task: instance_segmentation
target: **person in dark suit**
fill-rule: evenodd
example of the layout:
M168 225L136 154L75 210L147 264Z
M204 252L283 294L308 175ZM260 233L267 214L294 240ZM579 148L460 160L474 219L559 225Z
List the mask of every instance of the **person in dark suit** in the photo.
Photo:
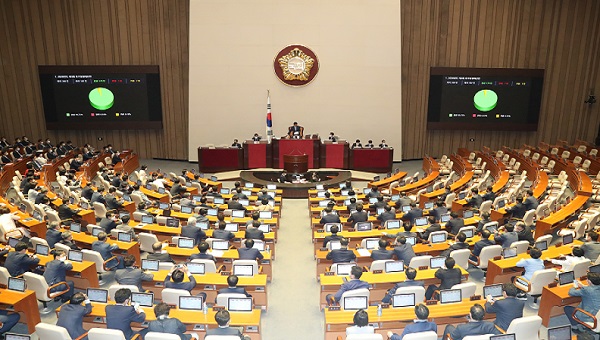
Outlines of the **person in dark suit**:
M428 321L429 311L426 305L420 303L415 306L415 314L417 318L410 324L406 325L401 335L399 335L390 331L387 332L388 339L393 340L401 340L405 335L429 331L437 332L437 326L435 322Z
M493 222L490 217L490 214L486 212L485 212L480 215L481 219L478 223L476 230L477 232L481 232L482 231L484 226L488 223Z
M214 230L213 233L212 238L220 239L225 240L231 240L236 237L235 236L232 232L225 230L226 224L224 221L219 221L218 225L218 229Z
M506 212L512 216L513 218L522 219L524 216L526 212L526 207L523 203L523 198L520 194L516 199L516 204L506 210Z
M469 249L469 244L465 242L467 238L465 233L461 232L460 232L456 235L455 239L455 243L454 243L447 249L443 251L439 256L443 256L448 257L453 250L468 249Z
M520 241L525 240L529 242L530 246L533 246L535 242L532 232L530 227L525 225L526 224L521 221L517 222L515 226L515 230L518 236L518 240Z
M419 286L424 287L424 281L419 280L415 280L417 273L417 269L410 267L405 269L406 280L396 283L395 286L388 290L386 294L382 299L382 303L390 303L394 294L398 288L404 287L415 286Z
M233 196L228 202L228 209L237 210L242 210L245 212L246 212L246 208L239 202L239 198L237 196Z
M353 227L356 223L361 222L367 222L368 218L368 214L367 212L363 210L363 206L362 202L360 202L356 204L356 212L352 213L347 220L347 222L352 223Z
M508 328L511 322L515 319L523 316L523 310L525 301L516 298L519 290L513 283L503 283L502 287L503 291L503 299L495 299L490 296L486 297L487 301L485 305L485 309L487 313L497 314L494 323L504 334Z
M253 239L264 240L265 238L264 233L262 230L258 229L260 225L260 221L252 221L251 225L246 227L246 229L244 237L246 239Z
M490 186L487 186L485 194L482 197L483 201L488 201L488 200L493 202L495 200L496 196L494 192L493 193L493 188L490 184Z
M112 305L106 305L105 309L106 317L106 327L109 329L114 329L122 331L126 339L130 340L136 333L132 330L131 325L132 322L139 323L144 322L146 318L144 311L139 307L131 305L131 291L127 288L123 288L116 291L115 296L115 300L116 304ZM139 332L145 334L146 330L142 332Z
M205 241L201 241L197 246L199 253L195 254L193 254L187 259L190 261L196 259L207 259L216 262L215 258L212 254L208 254L207 252L209 248L209 244Z
M405 223L402 228L404 231L396 233L397 234L389 234L385 233L383 234L387 237L394 238L399 238L397 237L403 236L407 238L413 237L418 238L418 234L417 233L412 231L413 226L409 223Z
M491 234L491 232L487 230L483 230L481 233L481 240L476 242L471 253L470 259L473 261L477 261L477 257L481 254L482 249L486 247L491 245L495 245L495 242L492 240L490 240Z
M463 226L464 228L464 219L461 217L455 212L451 212L450 217L451 215L451 219L447 222L445 226L445 230L450 234L452 235L456 235Z
M57 326L64 327L68 332L71 338L76 339L87 331L83 327L83 317L91 313L92 307L90 301L84 293L75 293L70 299L69 303L61 306L61 310L58 316ZM83 302L86 305L82 305Z
M87 182L87 183L81 192L81 197L86 198L88 201L91 200L92 196L94 193L91 182Z
M174 197L181 197L187 190L185 181L181 180L177 181L179 182L174 183L170 190L170 194Z
M255 133L252 138L252 141L260 141L261 139L261 137L257 134L259 133Z
M483 196L482 198L480 194L479 196L479 189L475 188L471 188L471 198L467 201L467 205L472 208L479 209L479 208L483 202Z
M65 231L61 233L62 241L61 239L60 243L65 245L69 247L72 250L81 250L81 248L73 241L73 237L71 232L69 231Z
M170 318L169 315L171 307L167 304L163 302L161 302L154 307L154 313L156 317L156 320L150 322L148 326L148 332L156 332L172 334L179 336L181 340L190 340L193 336L195 339L199 339L198 334L185 334L186 330L186 325L182 323L179 319L175 318Z
M64 302L68 301L74 293L74 281L66 281L66 272L73 269L73 265L67 259L66 253L62 250L53 250L53 260L45 264L45 270L43 275L49 287L64 281L69 286L66 287L62 284L49 290L52 293L66 290L64 288L69 288L68 292L61 295L60 297L63 303Z
M525 210L526 211L530 210L535 209L538 207L539 203L538 201L534 195L533 191L534 190L528 189L526 193L527 197L526 197L524 202Z
M475 304L470 309L469 320L467 323L461 324L455 327L454 325L446 325L442 339L447 339L448 335L450 336L452 340L462 340L465 336L472 335L497 334L501 333L496 328L493 323L483 320L485 313L484 307L479 304Z
M447 207L445 205L444 201L438 200L436 203L436 207L432 210L429 213L430 216L434 216L437 222L440 220L442 215L446 214L448 211Z
M382 224L382 225L387 221L396 219L396 215L395 212L392 211L392 207L388 205L385 205L384 210L384 212L378 215L377 218Z
M157 260L161 262L175 262L167 252L163 252L163 243L161 242L157 242L152 245L153 253L148 254L147 259L152 260Z
M388 245L387 241L383 239L378 240L379 249L373 249L371 252L371 257L373 261L382 260L389 260L393 258L394 252L391 250L386 249Z
M28 194L30 189L33 189L37 187L37 181L32 177L30 178L28 178L28 179L25 183L21 191L24 195Z
M7 254L4 266L8 271L12 277L18 276L26 272L30 272L30 267L38 264L40 260L36 255L31 256L26 253L28 247L25 242L19 241L15 246L15 251L10 252Z
M205 337L211 335L230 335L239 336L241 340L249 340L250 337L242 334L237 328L233 328L229 327L230 319L230 313L226 310L219 310L215 315L215 319L218 325L218 328L211 328L207 329Z
M389 146L386 142L385 140L382 140L380 144L379 143L379 148L386 149L384 148L389 148Z
M104 261L106 261L113 257L113 252L119 249L118 245L114 242L111 246L107 242L107 235L105 232L101 232L97 236L98 240L92 243L92 250L98 252L102 257ZM125 268L125 267L122 255L117 255L117 258L110 261L106 265L107 268L111 269L121 269Z
M425 295L428 301L433 297L433 295L436 290L440 290L449 289L456 284L461 283L462 277L462 271L458 268L454 268L455 264L454 258L448 257L445 261L445 268L439 268L435 273L435 277L441 280L440 286L438 287L432 284L428 287Z
M584 250L584 257L591 261L595 261L600 255L600 242L598 242L599 234L593 230L588 232L586 237L586 241L581 247L582 250Z
M257 249L253 248L254 244L254 240L252 239L247 239L244 241L245 247L246 248L239 248L237 249L239 258L241 260L255 260L259 261L263 259L264 257L261 252Z
M120 152L118 151L114 153L113 154L111 158L112 164L115 165L121 162L122 162L122 160L120 156Z
M191 275L186 265L174 265L170 271L165 278L164 283L164 288L180 289L185 290L191 292L196 286L196 281L193 275ZM184 276L188 276L189 282L183 282Z
M350 200L350 204L347 205L346 208L348 212L350 212L357 209L356 208L357 204L356 199L355 197L350 197L349 202ZM353 192L352 190L351 192Z
M78 210L71 209L66 203L64 200L63 204L60 205L58 209L58 213L59 217L61 220L74 219L78 212Z
M408 265L413 257L416 256L411 244L406 242L406 237L402 236L396 237L396 245L393 251L397 259L398 260L403 261L405 265Z
M103 187L98 187L96 192L93 193L89 201L90 201L90 205L94 206L93 205L93 203L97 202L99 203L106 204L106 201L103 194L104 194L104 190L105 191Z
M206 234L201 228L196 225L197 219L194 217L189 217L186 225L181 227L181 236L190 238L194 239L194 243L197 245L203 240L207 238Z
M326 260L332 260L332 263L344 263L353 262L357 259L355 253L351 250L347 249L349 242L348 238L341 238L340 240L341 248L332 250L326 255Z
M441 231L442 229L435 216L429 216L428 219L429 225L421 234L421 238L426 241L429 239L429 236L432 232Z
M49 248L54 248L55 244L59 242L62 238L60 228L60 223L57 221L53 221L48 224L48 228L46 232L46 240L48 244Z
M293 125L288 128L288 137L291 138L302 138L304 129L301 125L300 127L297 122L294 122Z
M4 310L0 310L0 321L1 325L0 330L0 337L5 333L10 331L19 321L20 317L19 313L8 313L10 312Z
M134 256L129 254L124 257L123 261L125 268L123 269L117 269L115 275L115 279L119 285L134 285L138 287L139 291L143 291L142 285L142 281L153 281L153 274L144 272L140 269L134 268L133 266L136 260Z
M336 212L335 213L331 207L327 207L323 210L324 214L319 222L320 224L333 223L340 223L341 221L338 214Z
M362 289L364 288L369 289L369 284L366 282L359 279L362 275L362 269L357 266L352 266L350 273L350 280L343 283L338 291L334 294L327 294L326 299L327 304L330 305L334 303L339 302L344 292L357 289Z
M227 279L228 287L219 289L218 294L243 294L247 297L251 297L251 296L246 290L244 287L239 287L237 286L239 279L236 275L229 275ZM216 303L216 298L215 301Z
M117 228L118 216L112 212L107 212L105 217L102 217L99 223L99 227L103 228L106 233L109 234L113 229Z
M384 208L388 205L387 204L384 200L384 197L380 194L381 195L377 196L377 200L376 202L372 204L372 208L375 208L375 210L379 208Z
M411 210L406 213L402 216L402 220L407 221L411 224L414 224L414 220L419 217L423 217L423 210L416 205L414 202L410 204L411 208Z
M124 208L123 204L125 204L123 200L117 198L116 193L116 187L111 187L108 193L105 198L106 204L107 209L112 210L119 210Z
M505 249L510 247L514 242L518 241L518 234L514 231L514 227L512 224L508 223L502 227L504 228L504 233L497 233L494 235L494 239L496 243L502 245L502 249L503 247Z
M331 230L331 235L326 236L323 241L323 247L325 248L330 241L335 240L341 240L342 238L343 237L338 235L339 229L340 228L336 225L335 225L331 227L330 232Z
M381 192L379 191L378 187L374 185L375 186L372 186L370 191L365 195L368 198L376 198L380 196L381 196Z

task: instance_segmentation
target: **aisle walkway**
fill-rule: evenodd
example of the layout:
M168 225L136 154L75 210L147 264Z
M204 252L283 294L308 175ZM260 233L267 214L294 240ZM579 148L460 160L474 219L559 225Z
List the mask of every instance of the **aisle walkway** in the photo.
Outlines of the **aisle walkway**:
M262 340L301 339L323 339L323 315L319 310L319 291L320 287L315 278L315 266L313 246L311 241L310 224L308 214L307 199L284 199L283 208L278 236L276 261L273 262L273 282L269 285L268 298L269 308L268 312L263 314L262 325Z

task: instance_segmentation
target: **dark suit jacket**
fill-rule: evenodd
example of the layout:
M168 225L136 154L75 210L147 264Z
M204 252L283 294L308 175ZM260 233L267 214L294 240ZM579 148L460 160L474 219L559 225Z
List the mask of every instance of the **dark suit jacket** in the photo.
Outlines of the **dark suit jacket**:
M410 210L410 211L403 215L402 219L410 221L410 223L414 223L414 220L419 217L422 217L423 215L423 210L417 207Z
M213 233L212 237L214 238L226 240L230 240L234 238L235 238L235 236L232 232L224 230L218 229L217 229L213 231Z
M149 255L148 253L147 259L152 260L158 260L161 262L174 262L169 253L151 253Z
M24 254L14 251L7 253L7 255L4 267L6 268L12 277L17 276L29 271L32 265L37 265L40 260L29 257L27 254Z
M87 331L82 327L83 321L83 317L88 314L92 312L92 306L90 302L84 306L83 305L65 304L61 308L56 325L66 328L70 336L74 339L85 333Z
M535 197L533 196L528 196L525 200L524 202L525 210L526 211L533 209L536 209L539 204L539 203Z
M493 202L495 200L496 196L494 192L486 192L483 196L483 201L488 201L488 200Z
M242 335L240 331L238 329L229 327L218 327L217 325L217 328L210 328L206 330L206 333L205 337L211 335L232 335L239 336L243 340Z
M517 233L514 231L512 232L505 232L496 236L495 237L495 242L502 245L503 248L509 248L513 242L514 242L518 241L518 237Z
M480 207L483 200L483 198L478 194L470 198L468 202L468 205L474 208L480 209L478 208Z
M592 261L595 261L600 255L600 242L597 242L592 241L588 242L585 242L581 247L584 251L584 256Z
M195 253L197 254L192 254L189 258L190 261L196 259L207 259L216 262L216 260L213 255L209 254Z
M339 223L341 222L339 216L336 214L330 213L332 214L327 214L322 217L319 223L321 224L332 223Z
M323 243L323 247L327 247L327 245L330 241L334 240L338 240L342 239L342 236L336 235L338 234L334 235L333 234L325 237Z
M443 207L437 207L430 211L430 215L435 217L438 222L441 217L441 215L446 214L448 211L447 207Z
M393 251L396 256L397 260L402 260L406 266L408 266L411 260L415 255L415 253L413 249L411 244L405 243L407 244L399 244L395 247Z
M466 243L461 242L457 242L453 244L449 247L449 248L442 252L440 256L443 256L448 257L453 250L468 249L469 249L469 244L465 242Z
M46 264L44 273L43 275L45 279L49 286L61 282L66 281L66 271L73 269L73 265L71 263L67 264L59 260L52 260ZM59 289L63 288L58 287Z
M528 241L530 245L534 245L535 242L534 239L531 229L529 226L525 226L525 227L521 232L517 232L518 238L519 241L524 240Z
M169 273L165 278L164 283L164 288L181 289L186 290L191 292L195 287L197 283L193 275L189 275L189 282L175 282L171 281L171 276Z
M181 228L181 236L190 238L194 239L195 245L199 244L202 240L207 238L206 233L200 228L196 226L191 225L187 225L182 227Z
M106 205L107 209L112 210L120 209L123 208L123 204L117 199L117 197L111 194L107 194L105 199L106 201Z
M117 269L115 275L115 279L119 285L134 285L138 287L139 291L144 291L142 287L142 281L151 281L153 278L153 274L144 273L142 270L130 267L127 267L123 269Z
M347 222L351 222L354 226L357 222L366 222L368 219L368 215L366 211L364 210L363 210L359 212L358 211L354 213L348 218Z
M512 214L512 217L522 219L526 212L526 208L524 204L520 202L517 202L515 205L505 210L507 211L507 212Z
M263 231L257 228L253 227L247 227L245 233L244 238L247 239L255 239L264 240L265 237Z
M428 228L423 231L422 235L422 239L427 240L428 240L429 236L432 232L440 231L442 230L440 225L437 223L433 223L435 224L431 224Z
M392 250L382 249L375 249L371 251L371 257L373 261L380 260L388 260L393 258L394 253Z
M46 241L47 241L50 248L54 248L54 245L62 240L61 233L61 231L56 230L52 229L48 229L46 233Z
M91 197L90 200L90 204L97 202L104 204L106 204L106 201L102 194L98 192L94 192Z
M109 234L110 234L111 230L115 228L116 228L117 225L115 221L111 219L107 218L103 217L105 218L102 218L99 224L99 227L103 228L106 233Z
M228 209L237 210L242 210L246 211L246 209L242 204L238 202L231 201L229 202L228 203Z
M437 333L437 326L435 322L431 322L426 320L422 321L417 321L415 320L412 324L408 324L404 329L402 335L393 334L390 340L401 340L405 335L429 331L433 331Z
M145 313L137 314L133 306L113 305L108 305L105 307L106 317L106 328L111 329L121 330L124 334L126 339L130 339L134 336L134 332L131 328L131 322L138 322L140 323L144 321L146 317Z
M462 275L460 268L447 269L443 268L439 268L435 273L435 277L441 280L441 283L439 287L440 290L445 289L450 289L453 285L461 283Z
M352 250L344 249L336 249L334 250L333 250L327 254L326 259L330 260L334 263L343 263L352 262L356 260L356 256L354 252Z
M148 332L158 332L165 333L174 334L179 336L181 340L186 340L189 338L184 334L186 331L186 326L179 319L175 318L166 318L162 319L158 319L150 322L148 326Z
M480 255L482 249L487 246L492 245L496 244L495 243L494 241L487 239L483 239L477 242L476 242L473 248L472 253L473 255L478 256Z
M499 327L505 331L507 330L512 320L519 318L523 316L523 310L525 301L519 300L513 297L509 297L495 301L493 305L488 302L485 305L486 312L496 314L496 319L494 323Z
M62 220L74 218L72 217L77 214L77 212L69 207L67 204L63 204L59 206L58 211L59 218Z
M450 334L453 340L462 340L465 336L472 335L496 334L500 333L495 327L493 323L486 321L473 321L458 325Z
M116 245L111 245L106 242L96 241L95 240L92 244L92 250L99 252L103 259L106 260L112 257L113 256L112 252L119 249L120 248Z
M60 243L65 245L69 247L70 249L75 250L80 250L82 249L78 247L76 243L72 241L62 240L61 239Z
M253 248L248 248L244 247L238 249L239 259L242 260L262 260L264 257L261 252L257 249Z
M460 217L456 217L458 218L453 218L451 219L447 222L445 227L447 232L453 235L455 235L459 232L460 228L464 227L464 220Z
M173 196L181 195L187 191L186 187L178 183L176 183L171 187L170 192L170 194Z
M219 289L218 294L243 294L247 297L251 297L251 295L246 291L244 287L226 287L228 288L223 288ZM215 301L216 303L216 298Z
M343 293L347 291L358 289L369 288L369 284L366 282L358 279L354 279L347 282L343 283L338 291L334 294L335 301L340 301L341 298Z
M390 211L384 211L383 213L378 216L377 217L378 220L381 221L382 224L389 220L394 220L396 217L395 213L394 213Z
M94 192L94 191L91 186L86 186L88 187L84 187L81 192L81 197L83 197L87 199L89 201L91 198Z

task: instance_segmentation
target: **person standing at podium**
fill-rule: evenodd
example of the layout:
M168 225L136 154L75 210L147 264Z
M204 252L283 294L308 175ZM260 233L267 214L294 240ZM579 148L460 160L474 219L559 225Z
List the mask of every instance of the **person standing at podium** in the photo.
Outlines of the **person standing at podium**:
M289 127L288 132L288 137L291 138L302 138L303 136L303 132L304 128L301 126L299 126L297 122L294 122L292 126Z

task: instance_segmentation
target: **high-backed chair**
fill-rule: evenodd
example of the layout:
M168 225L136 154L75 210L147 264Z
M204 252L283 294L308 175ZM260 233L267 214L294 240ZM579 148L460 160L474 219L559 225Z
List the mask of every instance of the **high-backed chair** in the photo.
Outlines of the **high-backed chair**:
M109 298L112 302L113 301L115 300L115 295L116 291L122 288L126 288L130 289L131 292L139 292L139 288L137 286L133 285L124 285L114 284L108 288L108 292Z
M213 273L217 272L217 268L215 262L211 260L207 259L195 259L190 262L195 263L200 263L204 264L204 267L205 273Z
M452 289L460 289L461 291L462 298L468 298L474 295L475 295L476 289L477 289L477 285L473 282L466 282L458 284L452 286Z
M472 235L475 236L476 231L476 227L474 226L464 226L466 227L462 227L459 229L459 233L462 232L467 232L471 231Z
M516 241L512 243L510 247L512 248L516 248L516 250L517 254L526 253L530 245L528 241L524 240L520 241Z
M56 243L55 244L55 249L58 250L62 250L66 252L67 254L70 249L70 247L62 243L58 242Z
M218 294L216 297L216 303L218 306L222 306L227 308L229 298L245 298L246 296L245 294L239 293L221 293L223 294Z
M465 340L489 340L490 338L493 334L486 334L482 335L474 335L466 336L461 339Z
M42 302L44 309L40 312L43 314L47 314L53 311L47 307L47 303L53 300L54 298L59 297L69 291L70 287L67 283L63 281L49 286L43 276L31 272L27 272L22 275L27 285L27 289L35 291L36 297L38 301ZM64 289L54 292L49 291L54 288L59 288Z
M125 336L121 330L108 329L104 328L91 328L88 333L88 340L126 340ZM140 334L136 334L129 340L137 340L141 339Z
M96 217L96 220L107 217L106 216L107 210L103 203L95 202L93 203L94 213Z
M502 251L502 245L491 245L483 248L480 253L479 257L475 256L476 261L469 259L469 263L470 263L479 268L485 271L487 269L489 260L501 255Z
M180 340L180 339L179 335L175 334L168 333L154 332L149 332L144 336L144 340ZM239 339L239 337L236 338Z
M347 291L342 294L340 301L340 305L342 310L344 309L344 298L347 297L353 297L366 296L368 302L370 297L370 293L369 289L365 288L360 288L362 289L356 289Z
M470 253L470 249L457 249L459 250L454 250L450 253L450 257L454 258L456 265L464 269L468 269Z
M523 222L524 222L526 226L531 226L534 224L535 210L536 209L530 209L532 210L528 210L523 217Z
M545 241L549 247L550 243L551 245L552 239L552 235L548 234L547 235L543 235L535 239L535 243L542 241Z
M72 339L68 332L66 328L62 327L52 324L41 322L35 326L37 336L39 340L79 340L87 336L87 332L75 339Z
M450 207L452 206L452 202L454 201L456 197L456 193L449 193L446 197L445 201L445 205L448 207Z
M539 339L539 330L541 326L542 322L542 318L537 315L533 315L524 317L513 319L506 331L509 334L514 333L516 340L535 340Z
M8 281L11 276L7 269L4 266L0 266L0 284L6 286L8 285Z
M591 260L587 259L577 263L573 266L574 278L579 278L587 274L589 268L591 264Z
M33 249L35 250L37 245L40 244L44 245L49 246L47 241L44 239L37 237L32 237L30 240L30 241L32 244Z
M394 260L374 260L369 267L369 271L372 272L376 271L377 270L383 270L381 271L385 272L385 263L393 261Z
M96 251L87 249L82 249L83 259L85 261L89 261L94 263L96 267L96 270L99 276L99 284L102 285L106 282L102 278L102 274L106 273L114 269L119 262L119 258L117 256L113 256L105 261L102 257L100 253ZM106 265L110 262L114 262L114 264L111 268Z
M347 336L346 339L347 340L383 340L383 335L376 333L374 334L352 334Z
M534 309L539 309L539 305L537 303L538 298L541 296L543 287L555 281L556 277L556 271L553 269L547 269L543 270L539 270L535 271L530 281L521 276L517 277L514 282L516 287L520 289L533 297L533 304L530 304L530 307Z
M482 202L482 203L479 209L479 213L480 215L484 213L491 213L492 203L494 203L490 200L489 200Z
M429 267L430 261L432 257L431 255L421 255L419 256L414 256L411 260L409 266L410 267L417 269L420 267L425 266Z
M186 290L182 289L164 288L161 293L162 298L162 302L166 303L173 306L179 306L179 297L182 296L191 296L190 292Z
M160 242L155 234L141 232L141 233L138 234L139 238L140 246L140 250L147 252L153 252L152 245L155 243Z
M397 288L394 294L407 294L414 293L415 295L415 302L418 303L425 301L425 288L421 286L409 286L405 287L401 287Z

